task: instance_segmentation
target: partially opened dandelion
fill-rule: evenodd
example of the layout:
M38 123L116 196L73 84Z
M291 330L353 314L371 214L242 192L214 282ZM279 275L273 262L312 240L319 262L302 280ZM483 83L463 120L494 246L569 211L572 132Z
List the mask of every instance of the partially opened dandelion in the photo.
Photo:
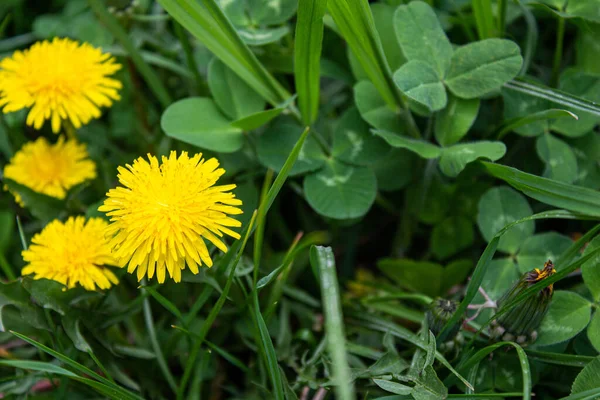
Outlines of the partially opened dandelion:
M23 275L33 274L35 279L44 278L57 281L70 288L80 285L87 290L104 289L110 288L112 284L117 284L118 280L114 273L105 265L116 265L116 261L112 255L105 234L108 223L100 218L92 218L86 221L85 216L71 217L64 223L58 220L52 221L38 234L33 237L31 246L21 253L27 264L22 271Z
M122 186L110 190L104 203L99 209L111 217L111 223L107 233L111 238L113 253L121 265L127 265L128 272L133 273L137 268L137 277L139 281L146 275L151 279L156 272L159 283L165 282L166 270L176 282L181 282L181 272L187 265L192 273L197 274L202 263L209 267L213 264L205 239L224 252L228 250L223 241L224 234L237 239L241 236L230 228L240 227L241 223L230 216L243 213L239 207L242 203L231 191L237 186L233 185L214 185L225 172L214 157L205 161L199 153L190 158L185 151L178 156L173 150L168 158L163 156L161 165L156 157L148 154L148 161L141 157L125 168L119 167L119 180Z
M52 144L44 138L39 138L35 141L26 143L13 157L4 169L4 177L29 188L36 192L60 199L63 199L71 188L85 181L96 177L96 165L89 157L85 145L73 140L67 140L61 135L56 143ZM18 195L16 199L20 202Z
M121 82L109 77L122 67L110 54L105 53L87 43L81 43L65 38L56 38L51 41L37 42L25 51L17 51L10 57L0 60L0 107L4 113L12 112L27 108L31 108L26 120L27 124L37 129L41 128L45 120L50 120L53 132L58 133L63 122L67 119L76 129L101 115L100 107L107 107L120 98L118 91L122 86Z

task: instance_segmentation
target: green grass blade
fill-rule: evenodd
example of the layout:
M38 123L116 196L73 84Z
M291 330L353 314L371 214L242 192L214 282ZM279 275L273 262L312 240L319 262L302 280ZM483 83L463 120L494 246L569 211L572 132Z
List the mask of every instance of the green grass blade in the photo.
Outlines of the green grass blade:
M350 400L355 399L354 386L351 378L351 374L347 359L346 338L344 331L344 324L334 256L330 247L312 246L310 253L310 261L314 268L317 267L319 272L321 290L323 302L323 308L325 320L325 330L329 353L332 361L333 379L335 383L336 397L341 400Z
M112 392L121 397L115 397L117 398L137 400L143 399L142 398L117 385L81 364L62 354L24 335L14 331L9 331L20 339L32 345L42 351L50 355L69 366L75 370L83 374L91 377L97 380L97 382L88 379L88 381L101 384L109 388ZM79 380L86 379L78 377Z
M214 0L159 0L159 2L167 12L185 28L205 45L215 56L221 60L267 101L275 107L291 96L280 83L269 73L239 36L234 27Z
M194 369L197 356L200 350L202 344L209 330L220 311L226 300L235 276L235 272L252 231L256 216L256 211L255 211L244 233L242 243L236 253L236 257L231 267L227 281L220 296L202 325L189 356L185 367L183 376L177 390L177 400L183 400L186 386Z
M497 140L499 140L508 133L519 127L527 125L537 121L551 119L570 117L578 120L578 116L567 110L557 109L549 109L542 111L536 112L523 117L516 118L506 121L501 127L497 135Z
M597 357L577 355L557 353L537 351L533 350L526 350L527 355L530 359L542 362L548 364L583 368L590 362L594 360Z
M277 358L271 337L263 317L260 310L257 291L254 289L251 295L253 304L252 310L252 314L258 333L259 339L259 352L266 365L270 381L273 388L273 395L276 400L285 400L282 376L278 365Z
M594 217L600 218L600 192L578 186L568 184L526 173L514 168L498 164L486 162L482 162L488 173L493 176L505 181L528 196L544 203Z
M96 14L100 20L107 28L110 32L120 43L127 52L137 69L144 79L161 104L163 108L167 107L173 102L161 80L144 60L125 30L121 26L117 20L107 10L102 0L88 0L89 5Z
M262 252L266 215L266 198L273 179L273 170L268 169L261 191L260 202L257 217L257 226L254 237L253 272L253 286L256 290L259 269L262 256Z
M73 377L78 376L72 372L61 367L47 362L24 360L0 360L0 365L4 366L36 371L67 376L68 377Z
M472 0L472 8L478 34L481 40L496 37L496 27L493 13L491 0Z
M391 71L384 54L379 36L376 30L372 14L367 0L328 0L327 7L339 31L350 47L368 76L390 108L396 109L404 105L393 81Z
M144 319L149 338L154 352L156 356L156 360L163 375L174 394L177 390L177 385L173 376L168 366L156 334L149 298L146 296L143 300L143 311ZM142 289L142 294L143 294L146 289ZM144 277L143 283L145 284L146 280Z
M185 323L185 321L181 313L177 307L170 301L160 294L154 287L148 286L141 286L142 290L147 292L158 302L166 309L170 312L179 320Z
M547 100L560 105L574 109L574 111L581 111L591 113L597 116L600 116L600 104L572 95L568 93L520 78L517 78L506 83L505 86L513 90L535 97Z
M299 0L297 16L295 40L295 66L294 70L296 91L298 95L298 104L304 125L311 125L317 118L319 102L320 66L320 59L322 47L324 25L323 18L326 8L327 0Z
M207 340L203 340L205 345L216 352L226 360L235 366L247 373L249 372L249 369L243 362L221 347ZM184 328L173 325L172 327L194 338L198 338L198 335Z
M466 361L457 367L459 371L466 371L474 367L491 353L497 349L504 346L511 346L516 349L519 359L522 372L523 388L522 396L523 400L531 400L531 394L532 384L531 377L531 373L527 356L522 347L515 343L506 341L504 342L499 342L484 348L478 351ZM449 386L454 377L452 376L447 379L446 384Z

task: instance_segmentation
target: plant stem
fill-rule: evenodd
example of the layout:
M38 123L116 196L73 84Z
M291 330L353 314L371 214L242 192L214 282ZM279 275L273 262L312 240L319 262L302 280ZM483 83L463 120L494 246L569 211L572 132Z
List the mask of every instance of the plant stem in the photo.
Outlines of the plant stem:
M150 305L150 301L148 297L145 297L143 301L143 311L145 323L151 343L153 349L156 355L156 359L163 374L173 392L177 392L177 386L173 377L169 369L157 339L152 313ZM142 286L147 284L145 277L142 282ZM142 288L142 293L146 293L146 290Z
M556 35L556 46L554 56L553 66L552 73L552 80L551 82L553 87L557 87L560 70L563 52L563 48L565 28L565 21L563 17L559 17Z

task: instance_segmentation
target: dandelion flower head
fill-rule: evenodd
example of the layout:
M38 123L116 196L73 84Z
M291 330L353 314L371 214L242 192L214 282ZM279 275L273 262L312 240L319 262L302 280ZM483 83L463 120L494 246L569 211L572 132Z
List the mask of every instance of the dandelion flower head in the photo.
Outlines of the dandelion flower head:
M49 196L64 199L69 189L85 181L96 177L96 167L94 162L88 158L88 154L85 145L73 140L66 140L61 135L56 144L51 144L44 138L39 138L35 141L26 143L13 157L4 169L4 177L10 179L35 191Z
M87 290L107 289L118 282L117 276L104 265L116 265L116 260L112 257L105 233L108 223L100 218L92 218L86 221L85 217L71 217L64 223L58 220L52 221L38 234L33 237L31 246L22 253L24 260L28 263L22 270L23 275L35 274L34 279L44 278L60 282L69 288L74 288L78 283Z
M133 164L118 168L118 178L122 186L110 190L104 203L99 209L112 219L107 233L111 239L112 250L120 265L127 265L129 274L137 270L138 281L146 275L151 279L156 272L159 283L165 282L166 270L175 282L181 282L181 272L187 265L193 274L198 273L198 267L203 265L212 266L212 260L205 242L207 240L225 253L227 248L223 241L224 234L239 240L240 235L229 228L241 227L241 223L230 216L243 213L239 207L242 203L231 191L236 185L214 185L225 172L214 157L205 161L199 153L190 158L185 151L178 156L173 150L168 158L163 156L161 165L156 157L148 154L148 161L140 157Z
M118 90L123 86L120 81L108 77L121 68L110 54L103 52L87 43L81 43L65 38L55 38L51 41L36 42L27 50L14 52L12 56L0 60L0 107L4 113L16 111L26 108L31 108L27 117L27 124L37 129L41 128L45 120L50 120L53 132L58 134L63 120L69 120L76 129L93 119L101 116L100 107L111 106L114 100L119 100Z

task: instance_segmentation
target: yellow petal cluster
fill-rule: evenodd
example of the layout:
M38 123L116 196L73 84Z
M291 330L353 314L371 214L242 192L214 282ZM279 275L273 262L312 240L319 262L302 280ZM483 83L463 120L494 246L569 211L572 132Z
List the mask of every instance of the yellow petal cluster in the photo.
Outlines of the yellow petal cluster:
M148 161L140 157L133 164L118 168L118 178L122 186L110 190L104 203L99 209L111 218L110 228L106 231L110 237L113 253L120 265L127 265L129 274L137 270L138 281L146 275L151 278L156 274L159 282L163 284L167 270L171 278L177 282L181 281L181 272L187 265L193 274L198 273L198 265L212 266L212 260L205 242L207 240L225 253L227 248L222 239L224 234L239 239L239 235L230 227L240 227L242 223L229 216L243 213L238 207L243 203L231 192L235 185L214 185L225 172L214 157L205 161L199 153L190 158L185 151L178 156L173 150L168 158L163 156L160 164L156 157L148 154Z
M25 51L17 51L10 57L0 60L0 108L6 113L20 110L24 108L31 108L27 118L27 124L37 129L41 128L45 120L50 120L53 132L59 133L62 121L68 119L76 129L101 115L100 107L111 106L114 100L120 100L118 91L122 86L121 82L108 77L121 68L110 54L103 52L87 43L81 43L65 38L56 38L51 41L37 42Z
M71 217L64 223L58 220L52 221L38 234L33 237L31 246L22 253L24 260L28 263L22 270L23 275L34 274L34 279L46 278L57 281L71 288L79 284L87 290L104 289L110 288L112 284L118 284L118 278L104 265L116 265L116 260L112 257L105 233L109 223L100 218L92 218L86 221L85 217Z
M4 177L10 179L35 191L56 198L63 199L70 188L96 176L96 167L94 162L88 158L88 154L85 145L73 140L66 140L61 135L56 144L51 144L44 138L39 138L35 141L26 143L13 157L4 169Z

